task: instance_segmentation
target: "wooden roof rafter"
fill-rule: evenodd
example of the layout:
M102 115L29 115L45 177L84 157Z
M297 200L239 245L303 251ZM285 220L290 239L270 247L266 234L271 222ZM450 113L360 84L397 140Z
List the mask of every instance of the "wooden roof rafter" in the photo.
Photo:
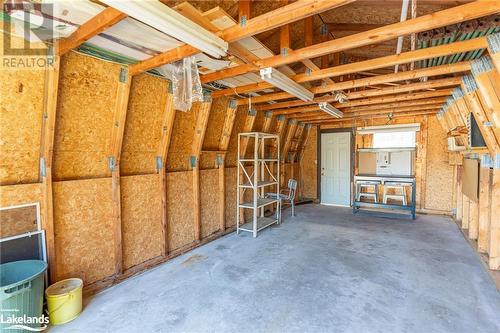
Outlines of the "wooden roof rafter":
M281 55L263 59L255 64L260 68L271 67L276 67L300 61L304 59L310 59L324 55L390 40L402 36L420 32L493 14L500 12L500 3L492 1L477 1L430 14L418 17L414 19L388 25L383 27L317 44L292 51L285 57ZM236 67L220 71L202 76L202 82L205 83L222 79L229 77L247 73L252 71L251 66L241 65Z
M313 1L307 0L298 0L298 1L246 21L245 25L236 25L215 34L230 44L231 43L256 34L279 27L288 23L291 23L317 13L347 4L355 0L317 0ZM162 53L130 66L130 73L134 75L165 64L170 63L195 54L201 52L193 46L185 44L184 45ZM255 65L251 63L237 66L245 66L250 71L255 70Z

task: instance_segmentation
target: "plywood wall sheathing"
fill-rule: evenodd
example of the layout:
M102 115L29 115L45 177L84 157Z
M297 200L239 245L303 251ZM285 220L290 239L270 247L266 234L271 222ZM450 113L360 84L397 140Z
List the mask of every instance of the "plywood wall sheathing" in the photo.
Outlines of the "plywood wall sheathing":
M219 188L218 172L217 168L212 170L200 170L200 187L201 191L200 196L201 220L201 237L204 238L220 230L219 211L219 203L218 186Z
M219 150L219 145L221 138L225 120L227 107L229 102L229 98L225 97L215 98L213 99L207 126L203 143L202 150L206 151L211 150L215 151Z
M0 210L0 238L4 238L28 233L30 232L34 232L38 230L37 225L37 209L36 205L31 205L29 206L18 207L2 210Z
M234 121L233 129L231 135L229 142L228 149L226 156L225 163L226 167L234 167L237 165L238 143L238 133L243 132L243 127L244 129L245 122L247 115L247 108L243 106L244 107L238 107Z
M194 136L196 123L196 119L201 103L194 103L192 109L186 112L176 111L171 140L166 165L166 171L182 171L190 169L189 159L191 154L191 144Z
M446 141L446 134L435 117L429 117L428 122L428 139L427 150L425 200L425 208L435 210L448 212L452 210L451 195L453 186L452 179L453 167L449 165L448 160Z
M152 174L156 172L156 159L158 147L162 136L162 119L164 111L166 107L169 84L169 81L147 74L142 74L133 77L130 94L127 113L121 158L120 169L122 175Z
M73 277L82 278L85 285L93 283L114 275L115 271L115 259L114 226L112 211L112 187L111 178L95 179L53 182L55 243L57 260L57 280Z
M225 185L226 189L225 194L225 213L226 227L231 227L236 225L236 197L237 187L236 189L237 183L237 167L225 168Z
M7 207L35 203L40 203L42 199L42 191L41 184L37 183L38 184L24 184L0 186L0 207ZM11 224L12 221L5 218L8 216L1 212L0 217L0 238L6 237L19 234L24 230L33 231L32 224L24 220L20 223ZM28 213L31 214L31 208ZM35 231L36 229L36 223L35 225Z
M120 69L119 65L99 60L91 57L69 52L61 61L58 103L55 135L53 175L54 180L66 180L84 178L92 178L109 176L108 163L108 158L115 105Z
M193 188L193 175L192 171L183 171L181 172L169 172L166 177L167 185L167 207L168 229L168 239L169 241L168 248L173 251L187 245L191 244L194 240L194 215L193 211L194 207Z
M39 164L42 123L44 108L44 92L46 72L43 68L32 70L20 67L0 70L0 93L1 97L0 108L0 150L1 154L0 165L0 184L4 185L26 183L33 183L39 181ZM19 47L24 40L13 36L11 41L15 47ZM0 44L3 44L4 33L0 33ZM0 56L3 55L4 48L0 46Z
M127 269L131 267L142 263L148 260L162 255L165 241L162 219L161 204L161 196L159 184L159 174L145 175L121 177L120 183L121 203L122 236L123 250L123 268Z
M300 160L301 176L301 193L300 191L302 197L316 199L317 197L317 144L318 126L312 126L308 134L307 140L302 156Z

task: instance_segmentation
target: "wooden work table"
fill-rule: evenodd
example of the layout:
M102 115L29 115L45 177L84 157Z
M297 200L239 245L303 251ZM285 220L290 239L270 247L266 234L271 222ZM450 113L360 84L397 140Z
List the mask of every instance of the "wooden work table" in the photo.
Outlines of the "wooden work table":
M414 176L390 175L372 175L365 174L354 176L354 189L353 212L354 213L358 212L360 208L380 208L390 210L406 211L410 212L413 220L416 218L416 180ZM386 182L407 183L411 187L412 191L410 203L406 205L392 204L386 204L381 202L377 202L357 201L357 181L369 181L378 182L382 187Z

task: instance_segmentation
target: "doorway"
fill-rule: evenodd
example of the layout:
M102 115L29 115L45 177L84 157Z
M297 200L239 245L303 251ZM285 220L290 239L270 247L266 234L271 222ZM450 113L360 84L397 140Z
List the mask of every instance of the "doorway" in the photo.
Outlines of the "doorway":
M340 206L350 206L351 202L351 132L335 132L331 133L321 133L321 168L320 173L321 181L320 185L321 189L321 204Z

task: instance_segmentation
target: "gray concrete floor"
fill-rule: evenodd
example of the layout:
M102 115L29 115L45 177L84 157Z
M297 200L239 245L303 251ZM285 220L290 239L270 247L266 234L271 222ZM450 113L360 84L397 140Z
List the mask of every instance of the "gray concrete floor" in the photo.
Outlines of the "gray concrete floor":
M287 217L283 225L266 230L255 240L248 234L230 234L113 287L89 299L82 314L70 324L52 328L50 332L496 332L500 332L500 295L480 260L453 222L446 217L420 216L416 220L379 218L364 214L351 215L351 209L308 205L298 206L296 218Z

